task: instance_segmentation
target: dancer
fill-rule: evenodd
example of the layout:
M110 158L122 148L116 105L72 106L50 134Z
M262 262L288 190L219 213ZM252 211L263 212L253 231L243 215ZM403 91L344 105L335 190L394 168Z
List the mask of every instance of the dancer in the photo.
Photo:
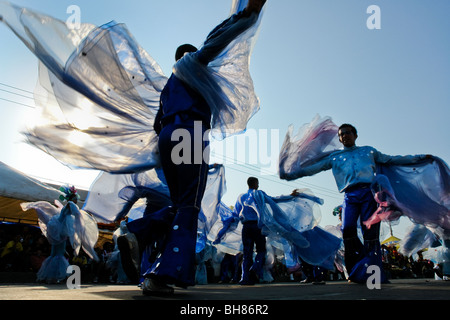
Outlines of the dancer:
M268 244L284 251L286 266L290 268L297 265L300 261L329 270L334 269L334 260L342 242L339 238L319 227L320 213L319 205L323 204L323 200L314 196L309 190L294 190L291 195L271 197L261 190L254 189L238 198L238 209L240 201L242 201L249 217L257 217L256 224L251 229L260 229ZM224 223L223 228L219 231L213 244L226 248L233 247L236 251L235 237L225 237L229 224ZM257 263L253 265L254 270L258 270L258 261L262 261L261 257L257 257ZM242 240L244 235L243 229L241 233ZM258 184L252 183L253 188ZM245 210L239 209L239 213Z
M204 139L205 132L210 129L211 111L204 97L193 90L175 75L172 75L161 95L161 106L155 122L155 130L159 135L159 146L161 154L161 161L175 210L166 214L175 216L162 253L148 273L148 277L144 283L144 293L161 292L171 293L173 289L165 284L175 284L182 287L195 285L195 249L198 214L200 210L202 197L205 189L208 166L206 150L209 144ZM211 33L203 50L197 52L195 47L186 44L177 49L176 60L181 60L186 53L192 52L198 62L206 64L214 58L220 51L220 46L208 46L208 42L212 44L212 39L224 47L235 37L224 38L220 42L221 35L226 35L226 30L241 20L248 20L247 24L234 32L235 36L247 29L256 18L264 3L260 1L250 1L246 10L232 17ZM186 163L176 164L173 158L173 151L179 143L174 143L172 136L175 130L186 129L191 137L191 149L182 152L191 152L192 158L188 159ZM197 138L201 141L195 141L196 125L200 126L201 133ZM193 147L198 143L202 146L199 150ZM200 163L195 161L200 154Z
M64 186L59 189L65 194L60 196L60 200L68 202L64 206L58 201L56 201L57 207L52 206L49 202L42 201L31 203L22 203L21 206L24 211L31 209L35 209L38 213L39 223L41 230L48 240L51 245L51 254L43 263L37 274L37 281L48 283L59 283L67 277L66 271L69 264L67 260L64 256L68 239L77 256L81 247L91 259L98 260L94 247L98 238L98 229L96 221L89 215L85 212L79 210L77 203L79 196L75 187L68 187Z
M345 249L345 264L351 281L365 283L368 276L365 265L375 265L382 267L379 237L380 222L376 223L369 230L365 225L361 225L364 241L364 246L357 236L357 226L358 220L367 221L377 209L377 205L375 201L370 187L376 176L377 170L377 165L398 165L415 164L432 157L428 155L406 156L390 156L383 154L371 147L356 147L357 132L356 128L349 124L343 124L338 130L339 141L345 149L332 152L317 161L306 164L289 173L280 170L282 179L292 180L306 176L310 176L326 170L332 169L339 191L345 194L343 207L342 220L343 237ZM280 166L284 165L281 160ZM381 278L386 281L385 277Z
M177 49L175 70L161 94L161 105L155 121L155 130L159 136L159 147L162 166L173 204L172 210L164 211L164 219L173 220L165 239L162 252L148 271L143 286L144 294L172 293L174 289L167 284L173 284L180 287L186 287L195 285L195 250L197 235L198 216L207 181L209 152L205 134L210 129L211 117L211 109L204 97L205 93L196 91L187 80L198 75L183 75L184 72L192 72L195 68L194 64L201 64L206 65L211 61L232 41L240 34L248 29L258 20L258 16L265 2L261 0L250 0L245 10L234 15L216 28L208 37L202 49L197 51L193 45L182 45ZM179 147L180 142L174 140L173 136L181 132L186 133L182 142L185 146L185 139L190 139L187 148L182 150L181 154L174 156L174 152L180 152Z
M254 191L259 189L259 180L253 176L247 179L248 191L238 197L235 207L235 210L239 217L239 218L243 225L242 232L243 253L242 270L242 276L239 283L242 285L252 285L256 282L253 276L252 278L252 270L259 280L263 280L263 270L266 254L266 237L262 234L262 230L259 226L259 219L257 211L255 209ZM256 247L256 253L255 261L253 261L253 256L255 245Z

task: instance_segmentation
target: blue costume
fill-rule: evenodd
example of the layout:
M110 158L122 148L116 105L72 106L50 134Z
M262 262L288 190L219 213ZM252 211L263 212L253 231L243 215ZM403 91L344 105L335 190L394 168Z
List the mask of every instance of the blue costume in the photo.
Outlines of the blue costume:
M235 208L243 225L242 232L243 254L242 271L241 284L252 284L253 282L249 271L254 270L259 279L263 279L263 269L266 253L266 238L258 224L259 224L258 212L255 210L256 206L254 196L254 190L250 189L247 193L240 195L236 203ZM253 254L255 245L257 254L253 263Z
M161 94L160 107L155 122L155 130L159 135L159 148L162 167L170 192L173 208L166 214L175 214L166 237L163 250L146 274L146 276L159 279L165 283L185 287L195 285L195 251L197 232L198 215L200 211L202 198L205 191L208 173L209 143L207 138L212 116L210 107L202 94L180 79L177 75L177 70L182 70L186 59L192 62L206 65L218 55L234 38L254 24L257 18L256 14L249 15L244 11L229 18L212 31L204 45L199 51L188 54L180 60L181 67L174 66L175 72L169 79ZM174 159L174 151L179 147L180 143L186 144L185 138L190 139L189 150L182 150L181 160ZM183 142L173 141L174 134L178 132L184 132ZM239 28L235 27L239 20L245 21L238 24ZM189 158L184 158L187 153L191 154Z
M179 80L176 76L172 75L161 95L161 110L163 114L160 118L162 128L159 132L159 147L162 166L170 192L173 208L171 212L175 215L163 252L150 269L148 275L163 278L165 283L174 283L183 287L195 284L195 247L197 236L197 226L198 216L201 206L201 201L205 190L208 171L207 155L205 151L208 145L208 141L203 140L205 132L209 129L210 117L209 107L201 96ZM190 152L191 156L186 162L175 164L172 158L172 151L180 142L172 140L172 135L177 130L187 130L191 148L182 152ZM200 135L194 130L196 120L200 128ZM195 148L199 138L200 140L199 149ZM195 159L200 153L200 163Z
M329 270L334 269L334 260L341 245L341 239L319 227L320 215L319 204L323 204L323 200L314 196L307 189L295 195L272 197L259 190L250 190L245 194L241 195L238 199L235 210L239 210L235 214L241 213L241 218L244 223L239 225L242 229L236 228L225 237L225 234L233 224L234 217L232 216L221 223L223 227L220 231L214 230L208 236L213 240L213 234L217 235L213 244L218 246L218 250L227 250L234 255L240 251L247 252L248 264L244 269L251 265L253 250L253 244L246 249L242 249L236 245L237 235L241 235L240 240L245 243L245 238L255 237L256 234L262 234L269 245L284 251L286 264L288 268L295 266L299 259L303 262ZM262 254L265 250L260 243L261 250L259 250L252 268L261 276L261 271L264 258ZM248 223L249 234L245 235L244 229Z
M290 131L280 154L280 177L289 180L312 175L331 168L339 191L344 193L344 199L342 219L342 227L345 250L345 262L350 281L363 282L367 279L366 265L377 265L381 267L381 258L379 238L379 222L369 228L361 222L367 221L377 211L377 204L372 193L371 186L375 181L380 169L415 164L421 164L426 160L426 155L408 156L391 156L383 154L371 147L346 147L340 150L336 150L338 145L337 138L338 129L329 118L320 119L318 116L313 122L300 129L302 135L291 140ZM357 235L357 229L358 219L360 219L364 241L363 245Z
M401 165L422 162L426 156L391 156L383 154L371 147L360 147L354 146L336 151L309 167L305 167L298 172L299 177L312 175L322 171L332 169L339 191L345 193L342 218L342 227L345 250L345 262L349 275L349 279L359 282L366 277L365 270L360 270L369 258L369 265L375 265L382 266L379 237L380 227L379 223L367 229L365 225L361 225L364 241L364 246L357 236L357 228L358 220L367 221L377 209L377 204L374 199L370 186L375 180L378 164L391 165Z
M375 180L377 169L377 165L381 164L386 165L401 165L418 163L424 160L426 156L391 156L385 155L371 147L359 147L356 146L331 153L328 157L309 168L305 168L304 175L310 175L320 171L332 169L339 191L345 193L344 198L342 221L342 227L344 243L346 249L345 260L350 279L359 279L366 270L358 271L359 263L365 256L373 262L368 265L375 264L381 267L381 251L379 240L380 225L379 223L368 229L363 224L361 225L364 241L364 247L361 243L357 235L357 230L358 218L362 221L367 221L377 209L377 204L372 194L371 185ZM350 271L356 266L358 267L354 271ZM359 271L360 275L356 275Z

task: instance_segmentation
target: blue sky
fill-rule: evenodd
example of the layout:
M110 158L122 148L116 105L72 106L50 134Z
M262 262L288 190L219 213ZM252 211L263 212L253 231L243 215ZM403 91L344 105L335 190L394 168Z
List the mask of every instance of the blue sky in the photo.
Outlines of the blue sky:
M261 110L249 123L250 130L274 130L279 133L279 147L290 123L297 129L318 114L332 117L336 124L347 122L355 125L359 132L358 145L370 145L387 154L433 154L449 162L450 76L450 20L448 16L450 4L448 0L421 1L417 0L268 0L261 30L251 61L251 70L257 93L261 101ZM211 29L228 16L232 0L103 1L65 0L16 0L15 5L28 7L65 21L70 15L66 11L70 5L77 5L81 10L81 22L99 25L114 20L125 23L138 41L162 67L166 75L170 75L175 48L180 44L188 42L200 46ZM19 133L33 115L33 108L5 101L5 99L32 106L34 101L16 94L28 96L33 92L37 77L37 60L5 25L0 25L0 36L2 47L0 54L0 160L31 175L56 181L87 187L96 176L95 172L83 170L70 171L51 158L23 143ZM233 164L226 167L228 191L224 199L225 204L233 205L238 195L246 190L246 178L251 175L259 177L261 189L273 196L290 193L291 189L308 187L325 201L322 211L322 225L339 223L331 213L332 209L342 202L342 195L338 193L331 172L320 173L316 176L291 182L280 181L276 175L262 174L258 165ZM372 16L366 12L370 5L378 5L381 13L381 29L370 31L365 23ZM404 228L396 228L395 234L401 236Z

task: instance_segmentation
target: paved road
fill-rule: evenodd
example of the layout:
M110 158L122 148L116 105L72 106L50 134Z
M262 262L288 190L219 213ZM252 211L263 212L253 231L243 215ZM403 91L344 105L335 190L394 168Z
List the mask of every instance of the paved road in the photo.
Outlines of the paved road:
M381 290L369 290L366 286L341 282L330 282L324 285L304 285L297 283L277 283L242 287L238 285L212 285L198 286L185 290L177 289L172 297L153 297L143 296L139 287L126 285L81 285L80 289L68 289L66 284L45 286L37 284L0 284L0 307L17 312L25 318L34 317L39 310L55 310L58 319L63 309L65 317L72 313L76 316L87 315L91 318L106 319L114 319L120 316L129 319L149 318L174 319L250 319L285 320L292 319L294 315L298 318L315 316L321 319L332 319L345 317L351 319L369 319L367 316L384 314L383 318L394 319L415 318L424 314L435 316L443 310L447 309L450 298L450 282L422 279L392 280L390 284L382 285ZM28 306L26 302L33 302L32 300L52 300L46 304L42 301ZM61 300L76 300L75 303Z
M223 301L237 301L250 300L255 301L280 300L284 301L295 300L450 300L450 281L438 281L430 279L407 279L405 280L392 280L390 284L382 285L380 290L369 290L366 285L350 284L342 281L330 282L324 285L301 284L295 283L284 283L264 284L252 286L226 285L210 285L198 286L187 289L176 289L174 295L169 297L153 297L143 296L141 291L138 287L130 285L81 285L80 289L68 290L66 284L54 285L26 284L0 284L0 300L151 300L162 301L166 300L177 301L204 301L208 300Z

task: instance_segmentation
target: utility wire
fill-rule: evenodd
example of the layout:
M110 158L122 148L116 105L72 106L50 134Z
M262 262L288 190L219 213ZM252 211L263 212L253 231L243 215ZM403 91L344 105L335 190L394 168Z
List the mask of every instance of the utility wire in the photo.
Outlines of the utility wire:
M228 157L225 155L221 155L225 160L229 160L234 162L236 164L244 167L248 169L253 171L257 171L264 174L267 180L269 176L273 176L273 173L266 169L258 167L257 166L245 163L240 162L235 159ZM300 184L310 188L321 191L322 196L325 192L327 196L330 196L335 198L341 195L337 192L337 191L323 187L313 184L304 182L300 182ZM291 186L288 183L278 179L277 180L269 179L270 180L286 186ZM241 171L241 172L246 173L246 172Z
M23 103L7 99L1 98L0 99L1 100L12 103L24 106L26 107L35 109L35 106L28 105Z
M11 94L15 95L29 99L35 100L33 99L35 98L27 96L22 94L16 93L8 90L2 89L0 89L0 91L1 91Z
M0 100L24 106L30 108L34 108L36 107L25 103L24 103L17 101L4 98L0 98ZM0 85L5 87L29 94L33 94L32 92L13 86L5 84L0 82ZM4 89L0 89L0 91L15 95L29 99L35 99L32 97L28 96L18 93L14 92Z
M13 86L5 84L1 82L0 81L0 85L13 89L24 92L29 93L33 95L34 93L30 91L26 90Z

